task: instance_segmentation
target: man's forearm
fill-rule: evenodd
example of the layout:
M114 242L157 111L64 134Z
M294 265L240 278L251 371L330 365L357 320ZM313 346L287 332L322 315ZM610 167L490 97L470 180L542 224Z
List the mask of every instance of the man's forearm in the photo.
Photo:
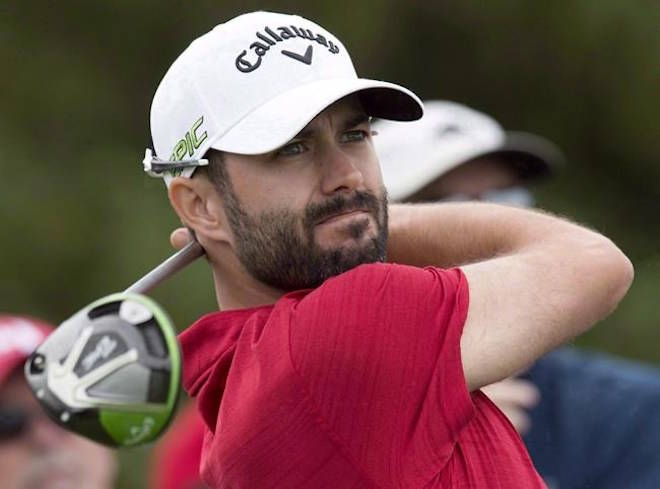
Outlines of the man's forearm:
M612 311L627 291L634 274L632 265L622 252L606 237L569 221L538 212L490 204L472 203L468 204L448 204L391 206L391 237L388 247L390 261L420 266L433 265L444 268L460 265L469 286L469 307L461 338L461 355L468 388L473 390L506 377L527 366L542 354L583 332Z
M546 214L510 207L481 203L443 203L439 204L394 204L389 207L390 216L388 254L388 261L419 266L432 265L445 268L473 263L497 256L515 253L527 247L542 243L549 239L561 239L562 233L573 236L578 229L586 237L598 234L564 220Z

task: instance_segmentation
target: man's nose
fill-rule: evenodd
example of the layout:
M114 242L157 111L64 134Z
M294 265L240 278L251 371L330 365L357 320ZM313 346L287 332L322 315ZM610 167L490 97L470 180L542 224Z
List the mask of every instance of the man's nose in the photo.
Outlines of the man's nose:
M339 192L350 192L360 187L363 182L363 175L358 163L352 155L346 153L339 145L333 144L325 147L320 158L320 162L322 169L322 182L321 186L323 193L330 195Z

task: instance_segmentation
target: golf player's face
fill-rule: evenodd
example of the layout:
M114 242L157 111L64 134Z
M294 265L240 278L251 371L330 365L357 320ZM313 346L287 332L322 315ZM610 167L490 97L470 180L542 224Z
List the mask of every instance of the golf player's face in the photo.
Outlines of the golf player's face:
M234 237L236 253L247 270L260 281L284 290L314 287L327 278L364 263L384 260L387 235L387 213L386 198L379 166L372 143L369 121L355 97L347 97L332 105L316 117L294 138L276 151L262 155L250 156L225 153L226 167L232 190L225 200L225 206Z

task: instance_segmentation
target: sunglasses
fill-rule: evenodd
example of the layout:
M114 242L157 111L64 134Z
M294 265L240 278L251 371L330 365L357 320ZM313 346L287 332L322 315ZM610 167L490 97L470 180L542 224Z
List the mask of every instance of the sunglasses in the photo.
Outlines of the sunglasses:
M478 200L479 201L488 202L526 208L531 207L536 203L532 194L526 187L517 186L503 189L496 189L485 191L478 195L454 194L448 196L441 199L442 202L461 202Z
M29 414L20 408L8 407L0 407L0 443L17 438L23 434L29 425L31 420Z

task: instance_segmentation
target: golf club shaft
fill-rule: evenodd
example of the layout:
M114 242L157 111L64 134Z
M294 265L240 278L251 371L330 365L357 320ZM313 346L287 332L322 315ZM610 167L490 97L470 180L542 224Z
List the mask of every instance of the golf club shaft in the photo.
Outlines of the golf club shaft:
M124 291L127 292L146 294L171 276L205 254L202 247L195 239L182 249L175 254L171 256L155 268L139 279Z

